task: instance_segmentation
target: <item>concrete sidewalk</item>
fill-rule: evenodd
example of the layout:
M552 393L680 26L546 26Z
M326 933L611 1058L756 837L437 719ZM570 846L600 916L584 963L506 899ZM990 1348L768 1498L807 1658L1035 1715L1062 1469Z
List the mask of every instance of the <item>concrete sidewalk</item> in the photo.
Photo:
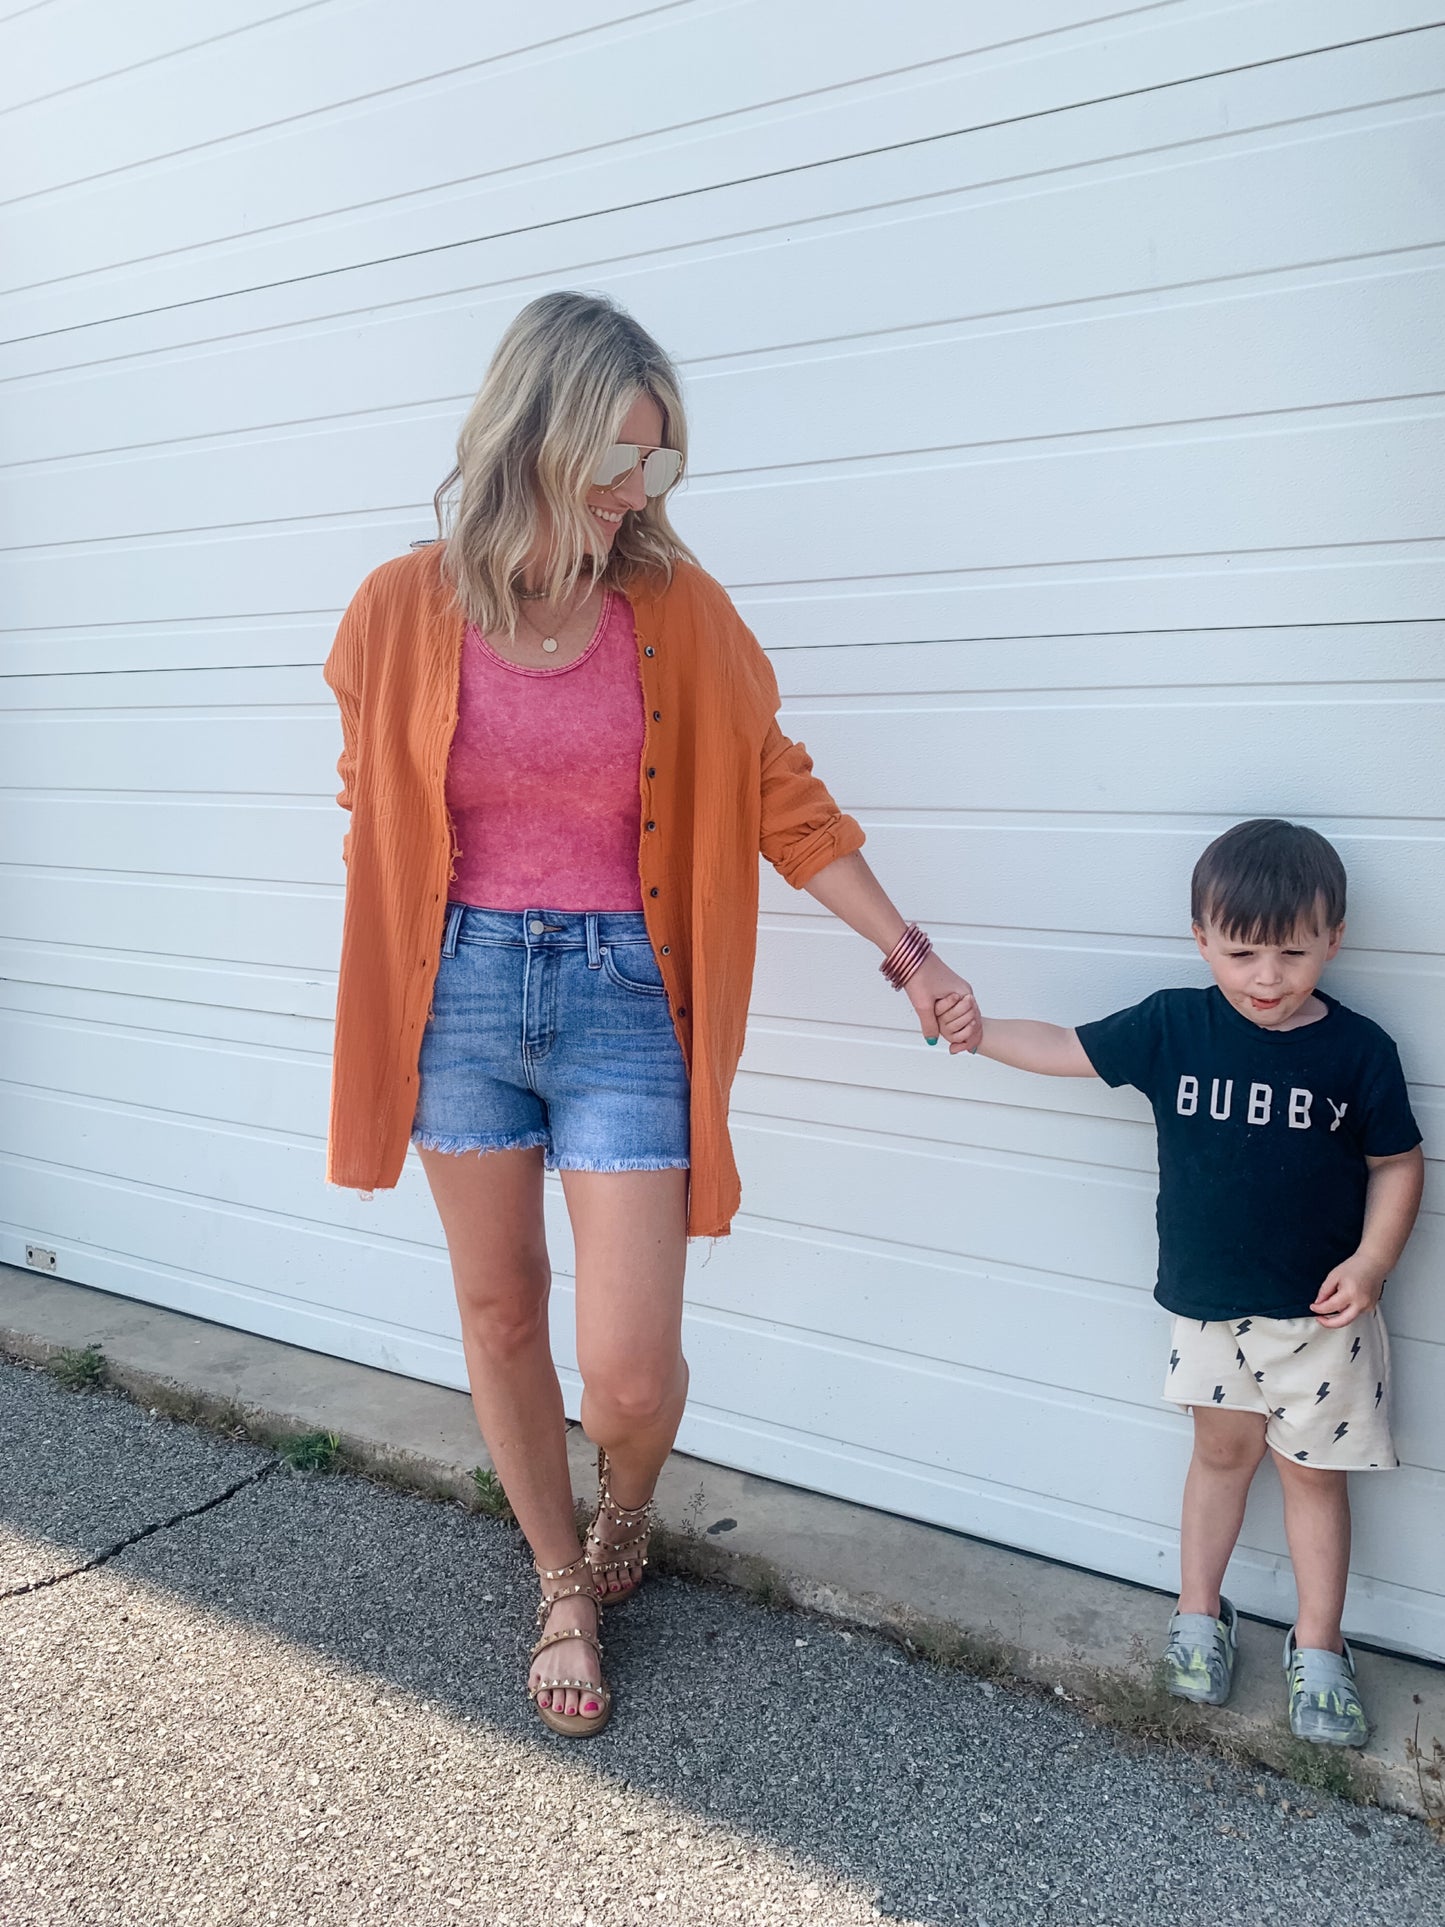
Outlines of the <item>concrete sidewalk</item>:
M955 1661L982 1678L1020 1678L1054 1690L1141 1735L1165 1726L1171 1738L1203 1737L1232 1757L1299 1773L1348 1774L1359 1794L1405 1812L1426 1812L1410 1742L1445 1742L1445 1669L1371 1653L1359 1654L1360 1681L1377 1728L1369 1750L1357 1757L1298 1747L1283 1720L1279 1629L1243 1620L1238 1681L1230 1707L1196 1710L1161 1698L1150 1681L1169 1604L1163 1595L675 1454L659 1482L660 1564L885 1633L926 1656ZM477 1503L473 1470L487 1460L465 1395L0 1265L0 1354L35 1363L92 1344L102 1348L110 1381L147 1406L268 1441L289 1433L335 1432L346 1467L431 1496ZM595 1488L590 1447L575 1427L572 1442L575 1489L584 1496Z

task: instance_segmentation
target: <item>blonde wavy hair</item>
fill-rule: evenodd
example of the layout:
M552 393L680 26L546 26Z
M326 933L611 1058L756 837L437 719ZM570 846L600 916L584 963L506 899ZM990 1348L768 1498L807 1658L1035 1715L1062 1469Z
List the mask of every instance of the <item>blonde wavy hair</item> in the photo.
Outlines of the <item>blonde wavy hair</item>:
M663 495L626 515L605 559L593 554L586 498L597 462L618 437L622 420L640 393L652 397L663 415L662 443L687 455L686 422L677 374L667 355L633 318L607 298L562 290L541 296L521 310L503 335L458 437L456 466L434 496L445 567L466 617L485 633L510 634L517 621L521 572L543 526L550 526L551 542L546 579L535 585L556 602L569 596L584 576L622 588L646 572L670 578L676 562L693 558L669 522Z

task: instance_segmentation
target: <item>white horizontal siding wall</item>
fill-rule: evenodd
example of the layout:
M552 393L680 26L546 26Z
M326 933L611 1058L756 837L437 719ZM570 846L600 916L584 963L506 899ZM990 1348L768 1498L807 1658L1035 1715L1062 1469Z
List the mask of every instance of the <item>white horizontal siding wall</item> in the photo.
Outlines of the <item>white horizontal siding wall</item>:
M1430 1146L1442 1136L1445 844L1441 835L1442 25L1403 0L975 7L812 0L558 1L527 16L443 0L214 3L59 1L0 12L0 336L0 782L0 1257L52 1243L65 1276L455 1385L464 1382L446 1263L419 1171L370 1204L321 1182L341 890L333 709L317 674L339 610L366 569L429 531L427 501L499 329L527 297L560 284L612 290L679 356L689 383L696 459L678 519L774 653L793 729L864 824L881 874L996 1009L1078 1021L1199 973L1185 930L1188 869L1208 836L1247 813L1302 815L1336 839L1352 872L1351 932L1333 987L1397 1033ZM857 942L768 875L752 1028L734 1110L746 1205L733 1238L693 1263L688 1336L696 1393L681 1443L704 1455L1167 1588L1188 1428L1156 1400L1165 1325L1152 1303L1152 1134L1139 1099L927 1053ZM1351 1630L1406 1649L1445 1655L1445 1310L1438 1168L1392 1296L1404 1470L1361 1491ZM1273 1482L1259 1482L1232 1591L1250 1609L1287 1619L1292 1603ZM572 1362L566 1221L552 1196L559 1360Z

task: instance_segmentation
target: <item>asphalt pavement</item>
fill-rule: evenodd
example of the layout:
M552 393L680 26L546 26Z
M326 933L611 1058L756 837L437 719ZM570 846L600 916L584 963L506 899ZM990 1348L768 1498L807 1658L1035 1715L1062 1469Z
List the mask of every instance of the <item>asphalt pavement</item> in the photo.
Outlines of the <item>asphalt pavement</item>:
M933 1927L1143 1927L1289 1921L1292 1927L1435 1927L1445 1915L1445 1853L1417 1821L1336 1801L1199 1756L1130 1742L1035 1691L972 1679L905 1658L881 1638L662 1577L604 1625L617 1712L599 1740L568 1744L540 1729L522 1692L535 1591L519 1537L504 1525L343 1476L291 1474L266 1453L158 1418L110 1393L68 1393L42 1373L0 1364L0 1921L17 1926L361 1927L476 1922L492 1927L846 1927L883 1920Z

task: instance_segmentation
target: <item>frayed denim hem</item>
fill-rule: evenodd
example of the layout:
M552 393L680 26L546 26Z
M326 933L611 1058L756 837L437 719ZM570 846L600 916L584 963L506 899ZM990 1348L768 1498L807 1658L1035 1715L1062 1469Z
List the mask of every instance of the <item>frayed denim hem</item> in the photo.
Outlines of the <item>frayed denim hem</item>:
M690 1169L690 1160L686 1158L678 1159L619 1159L615 1160L560 1158L549 1152L545 1162L548 1171L577 1171L595 1173L616 1173L636 1171L685 1170Z
M484 1153L516 1149L549 1148L549 1138L545 1132L533 1132L512 1139L502 1140L477 1136L451 1136L413 1131L410 1142L417 1148L445 1154L460 1154L468 1152Z

